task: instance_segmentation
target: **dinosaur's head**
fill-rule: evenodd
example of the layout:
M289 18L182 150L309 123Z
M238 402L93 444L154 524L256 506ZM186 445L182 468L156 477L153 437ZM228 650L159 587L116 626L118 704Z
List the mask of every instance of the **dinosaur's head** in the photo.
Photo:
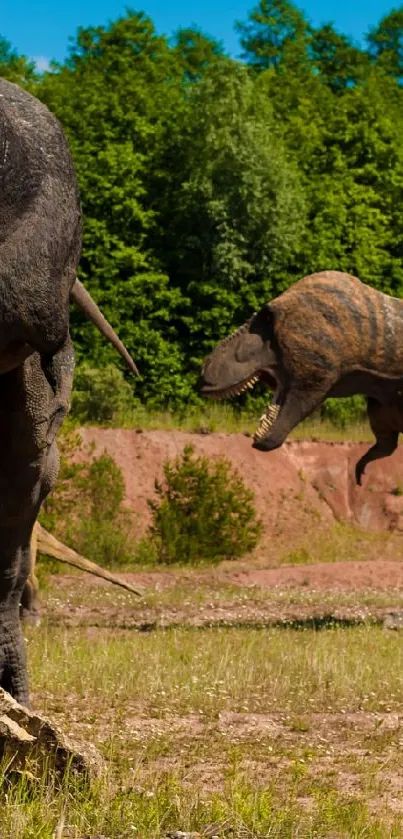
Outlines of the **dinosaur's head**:
M279 446L283 440L276 442L275 427L283 404L285 380L285 373L275 339L272 326L272 314L269 307L265 306L234 333L222 341L207 359L203 367L201 392L203 396L215 399L224 399L236 396L251 388L259 381L264 382L273 393L273 397L260 421L254 436L254 446L267 450Z

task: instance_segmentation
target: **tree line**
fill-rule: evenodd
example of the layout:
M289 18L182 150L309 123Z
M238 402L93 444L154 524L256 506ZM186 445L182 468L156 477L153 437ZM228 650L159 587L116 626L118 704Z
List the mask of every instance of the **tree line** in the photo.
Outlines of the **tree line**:
M403 296L403 7L393 10L369 31L361 47L328 23L315 28L289 0L261 0L245 21L236 23L242 52L239 61L228 56L219 42L195 29L182 29L169 39L157 33L149 16L133 11L106 26L80 28L71 42L66 60L41 74L2 37L0 41L0 75L27 87L57 115L68 137L79 180L84 216L84 240L80 276L135 358L144 376L132 385L137 396L149 405L176 408L197 400L197 382L202 361L213 345L264 303L305 274L325 268L349 271L382 291ZM74 310L71 325L79 363L98 368L118 361L106 343Z

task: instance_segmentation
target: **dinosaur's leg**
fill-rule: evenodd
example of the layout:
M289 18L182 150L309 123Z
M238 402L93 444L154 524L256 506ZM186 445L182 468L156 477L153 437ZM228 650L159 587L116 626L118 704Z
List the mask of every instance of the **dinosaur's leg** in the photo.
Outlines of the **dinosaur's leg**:
M42 502L54 485L58 471L58 453L54 436L58 426L68 409L72 379L71 346L68 341L54 360L57 387L55 396L45 377L38 354L32 355L21 368L0 377L0 438L2 442L2 454L0 461L0 685L24 705L28 703L28 686L24 644L20 620L20 605L22 593L30 571L30 543L33 529Z
M47 442L50 447L53 443L57 432L68 410L74 364L74 353L70 339L68 339L62 349L53 357L41 356L41 366L47 381L50 385L53 393L47 430ZM37 525L35 524L32 535L30 549L30 572L21 596L21 619L32 621L36 626L40 623L38 594L39 590L39 583L35 571L37 551Z
M355 469L356 483L361 486L361 480L368 462L387 457L393 454L398 444L398 432L391 431L387 433L385 432L379 435L376 442L369 450L357 463Z
M32 623L37 627L40 623L40 614L38 592L39 594L39 582L35 572L37 553L38 536L37 523L35 523L32 533L30 548L30 572L22 593L21 600L21 618L25 621Z
M20 621L20 605L21 597L30 569L30 542L41 499L43 466L47 464L47 449L42 445L41 436L46 437L46 422L42 432L43 412L46 416L48 387L40 370L39 360L32 356L22 367L0 377L0 437L2 444L0 465L0 686L12 694L22 704L28 704L28 686L24 643ZM42 400L41 379L45 385L45 399Z
M393 414L389 405L382 405L370 397L367 401L367 412L371 428L376 438L376 442L360 459L356 464L355 471L356 483L361 486L362 477L366 468L367 464L375 460L387 457L393 454L398 444L399 431L396 431L391 422L391 418Z

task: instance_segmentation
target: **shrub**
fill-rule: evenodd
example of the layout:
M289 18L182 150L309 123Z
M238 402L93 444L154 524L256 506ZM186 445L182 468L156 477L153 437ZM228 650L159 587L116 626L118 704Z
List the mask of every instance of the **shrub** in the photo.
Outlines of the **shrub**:
M77 515L80 510L82 489L81 479L84 475L87 467L87 462L78 462L74 459L78 452L88 458L92 456L92 451L90 447L85 453L81 435L66 422L59 432L57 438L60 460L59 474L54 488L42 505L39 517L41 524L59 538L63 539L67 522Z
M123 508L125 487L122 472L111 456L104 452L101 456L92 459L77 482L80 489L80 518L75 520L67 528L69 542L75 545L79 552L105 566L111 566L119 564L127 564L130 558L132 538L132 523L129 512Z
M328 420L336 427L343 429L355 423L364 421L366 417L366 398L360 395L344 398L330 398L326 400L322 407L320 412L322 418Z
M132 545L133 522L129 513L123 506L124 494L124 481L121 469L105 451L100 457L95 457L91 446L84 450L80 434L65 426L58 437L61 464L58 481L53 491L44 503L40 516L41 523L58 537L82 554L104 566L126 564L133 554ZM79 450L85 461L78 463L72 460Z
M138 402L133 396L131 387L119 369L113 366L108 366L102 369L93 369L84 364L77 369L75 380L75 388L72 394L72 416L80 422L109 422L119 415L132 410Z
M192 446L186 446L181 456L164 464L164 482L155 482L157 500L148 502L154 518L149 533L159 561L166 563L194 563L198 561L216 561L243 556L256 546L263 526L256 516L253 493L245 485L241 477L223 457L212 462L205 456L195 457Z

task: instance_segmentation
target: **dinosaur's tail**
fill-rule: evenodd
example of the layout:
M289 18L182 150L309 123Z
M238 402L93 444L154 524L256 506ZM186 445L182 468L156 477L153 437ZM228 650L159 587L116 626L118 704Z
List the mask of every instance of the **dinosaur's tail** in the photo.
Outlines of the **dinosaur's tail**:
M127 350L103 315L95 302L77 277L71 290L71 297L75 303L79 306L86 316L110 342L121 355L124 359L128 367L135 375L140 375L135 363Z
M37 521L34 529L34 533L37 538L37 546L39 551L44 554L55 558L70 565L106 580L127 590L140 597L142 596L142 592L135 588L125 580L99 566L95 563L78 554L72 549L63 544L55 537L47 531Z

